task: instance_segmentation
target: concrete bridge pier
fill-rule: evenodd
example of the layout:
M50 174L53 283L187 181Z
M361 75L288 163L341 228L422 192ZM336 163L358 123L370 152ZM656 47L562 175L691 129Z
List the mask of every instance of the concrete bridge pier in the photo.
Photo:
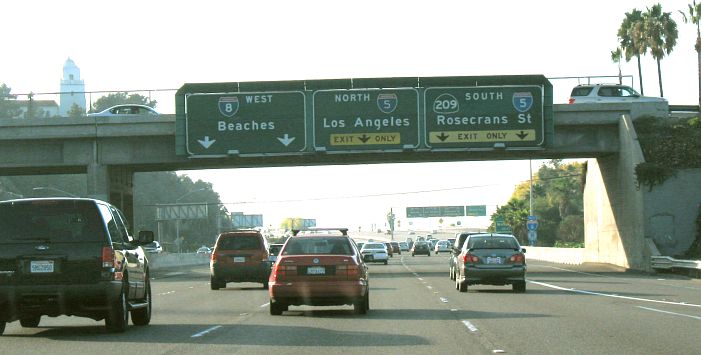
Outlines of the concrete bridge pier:
M87 195L90 197L110 202L122 210L129 222L134 224L133 213L133 171L123 166L105 165L96 163L92 163L87 166Z
M650 270L650 253L645 236L645 206L643 202L643 193L637 186L635 175L635 166L644 160L630 116L622 115L619 122L619 136L620 148L619 153L589 160L587 166L586 184L584 192L584 212L586 261L615 264L623 267L641 270Z

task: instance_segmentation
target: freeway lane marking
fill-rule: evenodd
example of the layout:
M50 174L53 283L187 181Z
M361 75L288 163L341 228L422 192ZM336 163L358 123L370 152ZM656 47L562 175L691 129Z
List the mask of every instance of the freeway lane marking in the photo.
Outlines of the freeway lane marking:
M568 292L578 293L599 296L615 298L631 300L664 304L685 306L701 308L701 305L694 304L682 302L676 302L648 299L636 297L622 296L614 294L610 294L583 290L579 290L572 288L566 288L554 285L536 281L531 280L527 280L528 282L542 286Z
M479 330L469 321L467 320L462 320L462 322L471 332L475 332Z
M668 314L680 316L701 320L701 317L678 313L667 311L651 308L639 306L636 307L639 308L651 311Z
M581 274L586 275L599 277L606 278L614 278L616 277L610 276L597 274L573 270L551 266L545 265L537 265L540 267L550 268L558 270ZM665 282L664 287L671 287L684 289L697 290L701 290L701 288L697 287L683 286L679 286L671 284L666 284ZM667 279L659 278L658 277L657 281L667 281Z
M271 303L267 302L269 303L266 303L260 306L260 308L263 308L269 305Z
M200 337L209 333L213 331L222 327L221 325L217 325L217 326L212 327L201 332L195 334L191 336L193 338Z

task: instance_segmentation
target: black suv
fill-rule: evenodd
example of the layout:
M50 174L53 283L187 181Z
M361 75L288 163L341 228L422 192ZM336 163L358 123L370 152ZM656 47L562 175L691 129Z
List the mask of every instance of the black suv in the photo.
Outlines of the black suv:
M130 311L133 325L148 325L151 319L152 301L147 257L140 246L153 242L153 231L140 232L138 238L132 238L124 214L112 205L100 200L80 198L43 198L13 200L0 202L0 335L4 332L6 323L18 320L23 327L37 327L42 316L58 317L62 315L86 317L96 320L105 320L107 331L122 332L127 328Z

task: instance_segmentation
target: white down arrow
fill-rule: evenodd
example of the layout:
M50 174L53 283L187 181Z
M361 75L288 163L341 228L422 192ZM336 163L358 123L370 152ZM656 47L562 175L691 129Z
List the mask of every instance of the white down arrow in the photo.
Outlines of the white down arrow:
M198 140L199 143L206 149L207 149L213 144L217 141L215 140L210 140L209 136L205 136L203 140Z

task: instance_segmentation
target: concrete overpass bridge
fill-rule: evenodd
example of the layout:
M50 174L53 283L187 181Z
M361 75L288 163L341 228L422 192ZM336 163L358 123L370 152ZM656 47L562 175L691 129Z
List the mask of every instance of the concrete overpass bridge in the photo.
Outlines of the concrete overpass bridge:
M636 188L634 167L643 160L632 123L635 118L647 115L667 115L666 110L647 104L594 104L589 105L554 105L554 137L551 146L534 150L486 149L471 151L434 151L418 149L392 154L363 153L338 155L315 152L304 152L290 156L233 156L210 158L194 158L175 153L186 143L176 137L176 115L162 115L158 117L97 117L23 120L13 119L0 119L0 175L87 174L88 196L111 201L130 213L132 205L132 177L135 172L276 166L300 166L334 164L361 164L384 163L573 158L591 158L587 172L587 182L584 196L586 261L610 263L636 269L648 269L653 237L645 233L650 227L651 215L659 214L658 210L645 203L644 192Z

